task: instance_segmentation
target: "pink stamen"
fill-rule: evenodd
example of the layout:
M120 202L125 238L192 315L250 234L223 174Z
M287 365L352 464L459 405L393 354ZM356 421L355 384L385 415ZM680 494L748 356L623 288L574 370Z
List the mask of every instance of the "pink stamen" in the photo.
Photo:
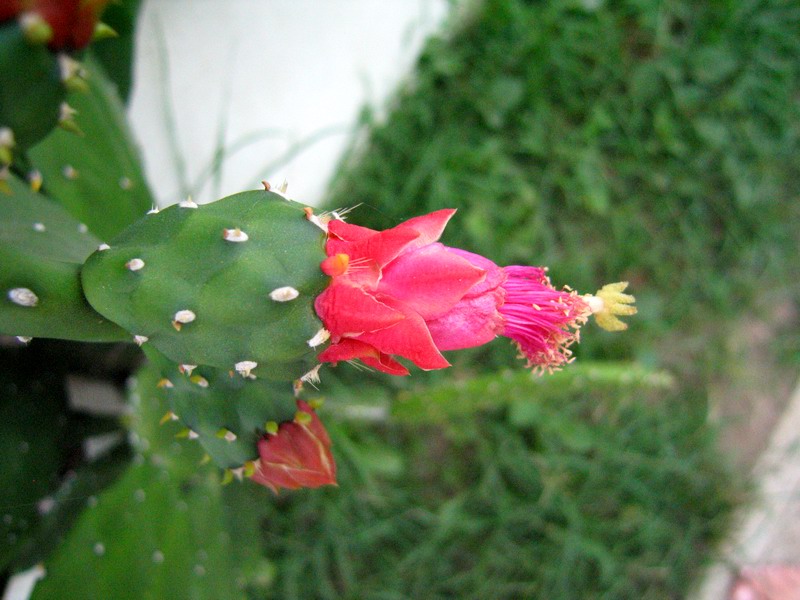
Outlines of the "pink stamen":
M545 371L554 371L573 360L569 347L579 339L579 328L588 318L590 310L586 302L573 291L562 291L554 289L544 269L535 267L512 266L502 269L508 277L502 286L506 292L504 303L498 308L504 320L503 335L515 341L524 358L528 359L528 366Z

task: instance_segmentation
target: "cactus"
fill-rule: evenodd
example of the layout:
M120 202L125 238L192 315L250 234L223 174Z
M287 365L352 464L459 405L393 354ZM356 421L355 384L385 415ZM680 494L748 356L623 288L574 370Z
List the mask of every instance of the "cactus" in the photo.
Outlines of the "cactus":
M9 151L25 150L40 140L59 123L60 107L66 96L66 89L63 84L57 58L43 45L30 43L16 22L0 24L0 130L6 129L13 138L12 142L6 144ZM11 163L11 154L2 162Z
M87 260L81 277L88 300L97 311L126 329L141 342L150 344L177 364L204 365L270 379L289 381L297 379L316 365L315 349L321 324L314 312L313 301L328 282L318 266L324 257L322 233L305 219L302 207L268 191L243 192L208 205L198 206L190 200L148 215Z
M84 225L71 217L59 206L34 193L12 174L7 181L14 195L0 194L0 212L4 217L0 225L0 332L15 336L60 338L84 341L118 341L128 337L124 331L95 312L84 299L80 282L80 271L83 261L99 242Z
M163 427L171 427L178 438L197 441L218 466L227 469L238 469L258 458L257 443L265 434L269 422L279 423L292 420L296 412L295 403L290 386L277 384L263 379L250 379L213 367L176 364L152 349L146 350L150 364L139 373L137 380L138 392L146 403L165 403L169 408L162 417Z
M32 599L37 600L75 598L124 600L146 598L188 598L221 600L246 598L244 587L258 587L269 581L270 565L258 555L258 523L249 515L260 512L255 502L246 503L234 497L239 490L222 487L210 476L187 478L181 477L172 470L149 462L135 464L112 486L94 498L92 505L86 508L72 530L51 558L44 563L47 575L36 587ZM232 521L242 521L252 527L231 535L228 530ZM87 567L95 574L86 578Z
M71 356L50 351L45 343L38 343L35 348L0 348L0 450L5 459L0 470L0 551L0 572L12 567L25 568L42 559L56 544L83 505L74 499L90 496L117 474L121 451L89 458L81 449L92 436L123 438L115 420L88 416L71 410L69 391L65 384L65 373L72 370Z
M49 196L63 205L72 216L86 224L90 231L105 241L112 238L151 208L154 200L146 184L136 148L124 119L124 108L114 87L97 61L88 55L84 63L89 74L86 91L71 92L66 100L76 111L75 122L81 131L80 135L58 128L27 152L31 167L42 177L43 188Z
M45 0L36 0L28 2L5 2L0 13L0 129L4 139L0 140L0 162L10 165L15 150L24 152L47 135L57 125L74 128L71 109L64 102L68 89L84 88L85 84L84 68L69 54L85 47L94 36L99 17L108 0L71 0L63 2L49 2Z
M65 419L60 419L65 395L53 373L42 373L35 379L29 379L19 360L9 357L7 349L3 355L3 367L0 374L0 449L5 457L4 467L0 472L0 534L4 543L0 547L0 570L4 570L22 545L35 530L40 514L36 504L58 487L58 473L64 459L61 447L65 436L70 433Z

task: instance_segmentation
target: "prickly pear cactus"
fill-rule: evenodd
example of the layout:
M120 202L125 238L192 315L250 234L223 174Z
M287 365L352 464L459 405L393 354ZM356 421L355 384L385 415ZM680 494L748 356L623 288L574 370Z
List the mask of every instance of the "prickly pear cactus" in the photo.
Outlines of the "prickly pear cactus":
M83 267L82 276L85 295L95 310L130 332L138 343L152 345L175 363L207 366L275 380L294 381L315 366L316 347L325 341L312 303L329 282L318 266L324 258L324 234L305 218L303 207L267 190L240 193L201 207L188 200L159 212L153 211L91 256Z
M11 174L7 182L11 195L0 194L0 280L0 334L29 337L47 337L87 341L118 341L126 338L125 331L95 312L87 303L80 284L80 270L83 262L99 242L89 231L85 225L70 217L62 207L31 191L24 183Z
M268 422L279 423L292 420L296 411L295 401L289 386L258 379L245 378L235 373L207 366L177 365L151 349L146 351L150 363L137 376L137 392L145 403L165 403L171 408L162 419L162 426L175 428L176 438L198 442L217 465L223 468L237 469L258 458L257 445L259 438L265 435Z
M86 89L86 73L83 66L72 57L94 40L117 35L114 31L98 21L109 0L54 1L50 0L4 0L0 5L0 166L16 162L14 152L24 153L33 145L43 138L57 125L77 131L77 126L73 120L74 111L64 102L68 90Z
M42 138L59 123L59 108L66 95L66 89L62 81L58 60L44 45L31 43L16 22L0 23L0 131L5 131L7 139L5 145L10 153L13 148L25 150ZM10 163L9 156L3 162Z
M126 227L140 218L155 203L145 181L137 148L125 120L124 107L112 83L97 60L87 56L84 65L90 74L85 91L71 92L66 101L78 112L75 121L83 134L76 134L62 128L57 128L27 152L31 169L42 178L43 189L47 195L64 206L71 215L86 225L88 229L102 240L107 240L117 235Z

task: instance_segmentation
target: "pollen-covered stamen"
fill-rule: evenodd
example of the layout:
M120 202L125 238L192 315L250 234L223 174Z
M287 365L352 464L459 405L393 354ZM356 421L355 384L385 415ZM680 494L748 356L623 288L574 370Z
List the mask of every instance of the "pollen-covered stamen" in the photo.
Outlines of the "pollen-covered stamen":
M181 330L182 325L187 324L192 322L197 318L194 312L190 310L181 310L176 312L173 318L172 322L173 326L177 331Z
M37 306L39 299L37 295L31 290L27 288L14 288L8 291L8 296L9 300L18 305L24 307L33 307Z
M278 302L287 302L296 299L299 295L299 291L291 286L286 286L277 288L268 294L272 300Z
M139 258L134 258L127 262L124 266L129 270L134 272L140 270L145 267L145 262Z
M579 339L578 328L586 322L591 309L585 300L574 292L554 289L542 268L513 266L503 269L508 279L502 285L505 292L505 299L499 310L503 318L504 328L502 334L516 342L522 354L528 361L528 366L550 371L558 368L572 360L570 346Z
M625 330L629 325L618 318L618 316L629 316L637 313L637 308L632 304L636 301L634 296L623 293L629 282L618 282L603 286L595 295L587 295L583 297L587 303L598 325L605 330L613 332Z
M170 380L166 378L162 378L157 382L156 386L161 389L170 389L174 387L174 385Z
M314 348L326 342L330 337L330 333L326 328L321 328L312 338L307 341L308 345L312 348Z
M230 242L246 242L249 238L249 236L239 228L235 228L231 229L223 229L223 239Z
M321 270L328 276L333 277L344 275L347 271L350 265L350 260L347 254L341 253L325 258L320 265Z

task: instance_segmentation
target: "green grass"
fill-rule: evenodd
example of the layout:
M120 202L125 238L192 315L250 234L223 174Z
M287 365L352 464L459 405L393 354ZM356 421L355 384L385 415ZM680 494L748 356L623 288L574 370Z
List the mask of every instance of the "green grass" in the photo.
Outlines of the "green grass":
M630 369L595 365L566 372L544 384L524 374L485 376L465 385L450 382L403 398L417 407L379 428L345 424L331 427L341 487L287 494L269 506L263 525L267 555L276 565L276 580L268 598L444 599L563 598L682 598L725 527L738 493L715 450L713 434L698 416L698 403L670 391L671 381L654 372L624 376ZM451 407L447 429L431 424L427 412L415 403L434 405L440 422L442 408ZM484 405L478 416L452 404ZM337 407L335 399L323 414L329 424Z

